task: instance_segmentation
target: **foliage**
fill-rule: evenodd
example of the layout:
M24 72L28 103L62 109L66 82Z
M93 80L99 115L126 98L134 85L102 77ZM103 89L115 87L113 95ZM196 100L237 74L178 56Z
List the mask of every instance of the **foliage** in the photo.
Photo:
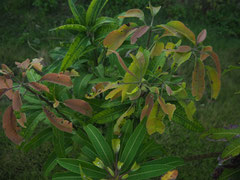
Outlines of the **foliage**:
M218 57L211 46L204 46L203 42L208 34L204 29L196 38L194 33L180 21L171 21L165 24L153 25L154 18L160 9L149 4L152 19L149 25L142 10L138 9L132 9L125 12L116 18L98 17L108 0L93 0L86 11L82 6L76 6L73 1L69 0L69 5L74 17L69 24L58 27L52 30L67 30L76 35L67 52L58 51L55 56L59 59L48 67L43 67L41 59L26 60L21 63L15 62L21 73L16 75L7 65L2 64L0 82L1 86L0 96L6 95L12 103L3 114L3 126L6 136L15 143L19 145L22 150L28 151L32 148L36 148L45 142L50 141L54 147L54 151L49 157L44 167L46 177L58 164L71 172L56 173L52 179L59 179L63 177L78 177L84 179L110 178L117 179L147 179L160 176L166 173L165 178L170 172L183 162L177 158L161 159L159 154L149 155L155 148L160 146L155 142L151 143L155 135L164 133L166 122L170 121L178 123L191 130L200 132L204 129L194 116L196 109L194 101L200 101L204 94L205 86L205 63L207 58L212 59L216 67L207 66L211 86L212 98L216 99L220 90L221 67ZM178 71L187 61L195 63L192 75L192 86L190 89ZM75 143L81 145L81 154L77 159L67 158ZM40 120L48 126L33 137L32 136ZM145 47L137 45L138 39L147 34L148 38ZM123 25L123 19L138 18L137 23L129 22ZM39 112L34 115L33 110ZM155 35L152 42L150 39Z

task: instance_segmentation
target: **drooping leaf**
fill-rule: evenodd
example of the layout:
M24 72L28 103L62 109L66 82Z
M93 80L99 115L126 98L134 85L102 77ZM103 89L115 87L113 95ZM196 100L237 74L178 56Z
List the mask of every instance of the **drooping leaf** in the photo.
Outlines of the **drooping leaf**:
M57 161L59 165L68 170L74 173L79 174L80 174L79 164L80 165L81 165L83 171L88 177L95 178L102 178L106 177L106 172L103 170L95 166L91 163L81 160L77 159L65 158L59 158Z
M169 171L164 175L161 177L161 180L175 180L176 179L178 175L178 171L176 170L173 170Z
M123 43L129 35L136 31L135 24L133 23L128 23L130 24L125 24L120 27L120 28L109 33L106 37L103 42L103 45L109 50L113 50L107 52L107 55L110 55L112 52L113 51L117 50Z
M11 100L13 98L13 94L14 94L12 89L11 88L13 87L13 83L12 79L7 79L6 77L2 76L0 76L0 89L5 89L4 94Z
M46 86L42 84L35 82L30 82L29 85L30 87L40 92L44 91L49 93L49 88Z
M22 144L20 143L24 140L23 139L18 133L19 129L17 126L17 123L15 115L14 115L12 106L9 106L5 111L3 115L3 119L2 124L5 134L10 140L16 144Z
M140 38L141 37L148 31L149 27L150 26L142 26L138 28L133 34L131 38L131 44L135 44L139 37Z
M88 135L89 138L91 142L94 147L95 150L100 158L104 163L107 166L112 167L113 159L113 153L109 145L104 138L97 128L90 124L89 125L84 127L84 129Z
M123 166L122 170L124 171L125 170L130 166L134 159L140 146L141 145L146 133L145 122L146 121L142 121L135 129L134 131L128 140L126 144L120 157L119 161L124 163Z
M7 75L13 76L14 74L12 70L5 64L1 64L2 72Z
M69 49L62 62L61 67L61 71L64 71L74 63L76 59L82 56L84 51L86 48L87 43L89 40L87 36L80 34L74 39L74 40L72 44L70 45Z
M62 74L52 73L51 73L44 75L41 79L41 81L46 81L57 84L65 86L72 86L72 82L70 76L69 76Z
M20 94L19 90L18 90L14 92L12 102L12 107L14 111L20 111L21 110L22 102L20 95Z
M218 55L214 52L212 51L210 54L216 66L217 71L218 75L219 80L221 77L221 67Z
M140 169L134 172L129 173L128 180L134 180L138 179L139 180L150 179L156 177L158 177L173 169L173 166L166 165L160 164L155 164L153 165L144 165L140 167Z
M65 120L62 118L57 117L55 114L50 111L45 107L43 109L45 114L46 114L47 117L54 126L61 130L65 132L72 133L72 128L73 130L72 123L66 120Z
M204 65L201 60L197 60L195 64L194 70L192 74L192 95L195 96L196 96L196 100L198 101L202 98L205 88L205 70Z
M162 110L159 105L157 101L154 104L149 116L147 120L146 126L148 134L151 135L156 132L160 133L161 134L163 133L165 129L165 125L163 123L163 119L165 116L164 112Z
M109 0L92 0L90 5L89 5L88 9L86 13L86 22L88 26L91 26L95 24L97 18L101 12L103 8L108 1Z
M69 99L64 101L64 105L65 105L70 108L83 114L84 115L91 117L92 115L92 108L89 104L89 103L83 100L79 99Z
M128 10L128 11L124 13L124 15L117 17L119 18L123 18L134 17L138 18L143 21L144 21L144 14L142 10L138 9L132 9Z
M72 30L80 32L85 32L87 29L85 26L77 24L65 24L67 25L63 25L53 29L51 29L51 31L60 30Z
M222 158L232 157L236 156L240 154L240 139L238 138L236 139L235 139L232 141L230 143L224 150L222 154Z
M219 78L218 74L215 69L209 66L206 66L207 70L208 77L210 81L211 87L211 97L215 99L217 99L218 96L220 91L221 86L221 82Z
M201 43L202 42L206 39L207 33L206 29L203 29L199 34L197 38L197 44Z

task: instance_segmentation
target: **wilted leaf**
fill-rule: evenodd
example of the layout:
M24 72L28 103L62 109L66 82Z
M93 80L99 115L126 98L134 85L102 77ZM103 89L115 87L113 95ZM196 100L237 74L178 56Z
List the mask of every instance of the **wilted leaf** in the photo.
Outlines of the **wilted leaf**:
M211 97L215 99L217 98L220 91L221 86L221 82L219 78L218 74L215 69L209 66L206 66L207 70L207 73L210 81L211 87Z
M115 135L120 135L121 129L121 128L125 123L125 119L123 119L129 116L134 113L135 109L135 106L130 106L128 110L121 115L118 119L115 125L114 126L114 130L113 130Z
M131 44L135 44L138 38L142 37L148 30L149 28L149 26L142 26L138 28L134 33L131 38Z
M133 17L139 18L140 20L144 21L144 15L143 11L142 11L139 9L131 9L127 11L123 16L119 16L118 18L122 18Z
M160 133L161 134L163 133L165 129L165 125L163 123L163 121L162 121L165 116L164 112L163 112L159 106L158 102L156 101L154 104L149 116L147 120L146 126L148 134L151 135L156 132Z
M107 52L107 55L111 54L112 52L113 51L117 50L123 43L129 35L136 31L135 24L133 23L128 23L130 24L125 24L120 27L120 28L109 33L106 37L103 42L103 44L108 50L112 50Z
M170 121L172 119L174 111L176 110L176 106L173 104L168 103L166 104L163 98L159 96L158 99L158 101L164 113L168 115Z
M21 63L17 62L14 63L16 64L18 68L20 68L24 70L28 69L28 68L30 64L30 59L27 59Z
M16 118L13 112L12 106L9 106L6 110L3 116L3 128L5 132L5 134L10 140L16 144L20 144L23 140L23 138L17 133L19 130L18 126L17 128L17 123Z
M17 120L18 124L22 127L25 128L27 127L23 124L28 120L26 118L26 114L24 113L20 113L21 117L22 118L18 119Z
M18 90L14 92L12 102L12 106L14 111L20 111L21 110L22 102L19 91Z
M44 81L44 80L49 82L61 85L68 86L72 86L72 82L70 76L69 76L62 74L52 73L51 73L44 75L40 80L40 81Z
M49 94L49 88L46 86L42 84L35 82L30 82L29 85L30 87L36 90L41 92L42 91L48 92Z
M0 89L3 89L7 90L3 93L10 99L12 99L13 95L13 90L11 89L13 85L13 81L10 79L5 78L4 76L0 76Z
M160 56L164 48L164 43L163 42L159 42L157 41L151 51L151 58L152 58L156 56Z
M205 72L204 65L201 60L197 60L195 65L194 70L192 74L192 95L195 96L196 96L196 100L198 101L202 98L205 88L205 81L204 76L205 78Z
M161 180L175 180L176 179L178 175L178 171L176 170L173 170L169 171L164 175L161 177Z
M72 128L73 130L72 123L66 120L65 120L62 118L57 117L54 113L50 112L45 106L43 109L45 114L46 114L47 117L54 126L59 129L65 132L72 133Z
M80 99L69 99L65 101L64 100L64 105L65 105L70 108L83 114L84 115L91 117L92 115L92 109L88 102L85 101Z
M201 43L202 42L206 39L207 33L206 29L203 29L199 34L197 38L197 44Z

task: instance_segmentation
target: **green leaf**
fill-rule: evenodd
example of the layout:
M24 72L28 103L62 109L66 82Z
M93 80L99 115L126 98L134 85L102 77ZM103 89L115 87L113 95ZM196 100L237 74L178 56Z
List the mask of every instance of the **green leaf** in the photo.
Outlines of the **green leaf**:
M52 178L52 180L80 180L82 179L80 175L75 173L69 172L57 172L59 173L55 173Z
M126 144L133 131L133 121L129 120L128 119L122 128L122 133L123 135L121 137L121 147L125 147ZM123 148L121 148L120 151L120 156L123 150Z
M119 161L123 162L124 163L123 167L123 171L125 171L131 164L135 157L140 146L141 145L146 133L145 122L146 121L142 121L136 128L128 140L120 157Z
M86 13L84 8L82 6L80 10L78 10L73 1L74 0L68 0L69 6L71 10L73 15L77 21L81 24L85 24L85 13Z
M183 159L182 159L178 157L166 157L158 159L157 159L150 161L146 162L142 164L143 166L148 165L154 165L152 164L157 165L155 164L162 165L167 165L172 167L175 168L179 166L185 165L184 164L184 163Z
M91 163L81 160L69 158L61 158L57 160L58 164L64 168L74 173L80 174L79 164L80 165L81 165L83 171L88 177L95 178L102 178L106 177L106 172L103 170L95 166Z
M219 176L219 180L238 180L240 176L240 168L238 167L234 169L228 169L224 168L224 170L220 177Z
M118 23L116 19L108 17L99 17L101 18L97 18L95 25L92 27L90 31L94 32L95 31L100 27L103 25L109 24L113 24L111 23L116 24Z
M53 138L52 138L54 149L57 155L57 157L61 158L62 156L62 158L65 157L64 139L64 132L54 127L52 127L53 129Z
M108 1L109 0L92 0L91 3L88 8L86 15L86 22L88 26L91 26L95 24L97 18L101 12L105 5Z
M161 8L161 6L155 7L151 5L150 0L149 2L149 7L151 14L153 17L158 13Z
M97 123L99 124L103 124L111 122L119 118L124 111L126 111L127 107L126 106L123 106L119 107L115 107L107 109L104 110L96 114L92 117L92 121Z
M27 152L31 149L37 148L38 147L42 144L48 140L52 137L52 128L50 127L46 129L45 129L32 138L30 142L24 145L23 150L23 151Z
M86 74L82 75L79 77L75 78L74 83L73 91L76 98L81 98L85 97L85 93L86 94L89 81L92 79L93 75L94 74L89 74L85 75Z
M159 164L155 164L153 165L149 165L141 166L140 169L134 172L129 173L128 180L139 180L148 179L156 177L158 177L164 174L170 170L174 169L174 167L172 166Z
M84 148L81 148L82 153L89 158L90 161L94 161L96 159L97 155L93 150L86 146L82 147Z
M212 98L217 99L218 96L220 91L221 85L221 80L219 78L217 71L213 68L209 66L206 66L207 70L208 77L210 81L211 87L211 96Z
M69 67L74 63L76 59L82 56L87 44L88 40L89 40L87 36L80 34L74 39L74 40L72 44L71 44L69 49L62 62L61 67L61 71L63 71L67 69Z
M89 125L84 127L84 129L88 135L89 138L91 142L95 149L95 150L100 158L104 163L107 166L112 167L113 159L113 153L109 145L104 138L97 128L90 124Z
M138 9L132 9L128 10L128 11L124 13L125 14L118 17L119 18L123 18L134 17L138 18L142 21L144 21L144 14L142 10Z
M192 52L182 53L180 53L176 52L176 54L175 52L173 57L174 59L174 63L177 63L177 69L185 62L190 59L190 58L192 54Z
M201 138L209 137L209 138L218 140L221 139L225 139L230 140L234 137L238 135L240 135L240 128L230 129L218 128L216 129L210 129L210 130L206 132L201 135Z
M240 139L238 138L236 139L235 139L232 141L230 143L224 150L222 154L222 158L232 157L236 156L240 154Z
M67 25L63 25L56 28L50 30L50 31L61 30L72 30L80 32L85 32L87 29L85 26L77 24L65 24Z
M202 97L205 90L205 70L203 62L200 59L196 61L193 73L192 74L192 95L195 96L196 96L196 100L199 101Z

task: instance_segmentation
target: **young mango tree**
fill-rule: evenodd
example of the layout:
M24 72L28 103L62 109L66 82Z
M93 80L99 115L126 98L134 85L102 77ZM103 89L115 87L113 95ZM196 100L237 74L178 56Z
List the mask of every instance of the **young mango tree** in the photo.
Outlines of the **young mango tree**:
M184 160L179 157L163 157L164 151L162 147L155 139L155 134L163 134L168 121L179 124L192 131L203 132L204 128L195 118L196 107L194 101L200 101L205 91L205 74L207 74L211 88L211 98L217 99L221 85L221 71L219 59L211 46L204 45L204 41L207 35L207 30L202 30L197 36L180 21L171 21L166 24L154 25L154 18L159 12L161 7L155 7L148 3L152 18L150 24L146 22L144 12L139 9L131 9L114 18L104 17L98 17L108 0L93 0L86 11L82 6L75 5L73 1L69 0L69 5L74 17L71 24L63 25L52 30L69 30L76 36L66 52L55 52L56 60L50 66L43 66L41 58L31 60L27 59L23 63L16 62L18 70L13 72L7 65L2 64L0 80L0 97L6 96L11 103L3 115L3 126L6 136L25 152L38 147L49 140L54 148L43 166L45 177L50 176L53 169L58 165L65 169L53 175L53 180L64 179L147 179L158 177L165 179L176 179L178 174L177 167L184 165ZM187 84L179 69L189 63L194 64L191 85ZM205 66L206 59L212 59L216 66ZM42 127L40 132L35 132L38 125ZM146 43L139 43L142 38ZM71 152L76 157L69 157Z

